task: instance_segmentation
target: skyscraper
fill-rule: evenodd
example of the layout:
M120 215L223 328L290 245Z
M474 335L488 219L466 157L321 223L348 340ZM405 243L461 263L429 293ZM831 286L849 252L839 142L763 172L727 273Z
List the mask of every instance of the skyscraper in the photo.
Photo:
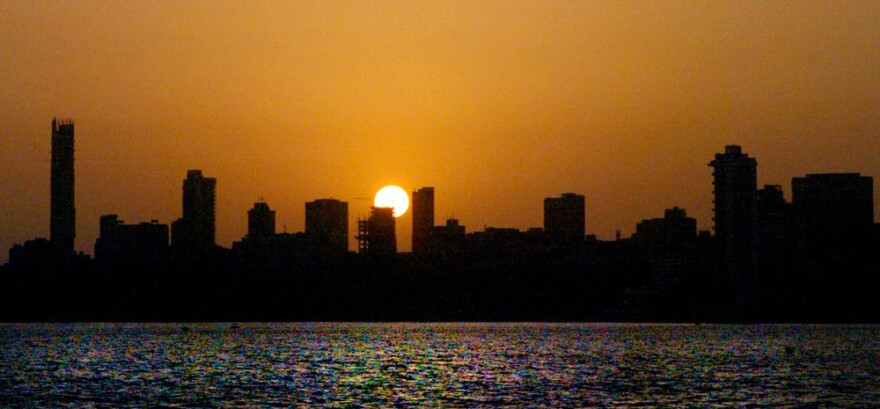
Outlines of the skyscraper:
M754 279L756 262L757 180L757 161L742 152L741 147L736 145L727 145L724 153L715 154L715 159L708 164L713 167L714 203L714 215L715 233L720 246L721 253L730 278L735 279Z
M432 234L434 226L434 187L425 187L413 192L412 193L412 209L413 213L412 232L412 249L413 253L422 253L426 251L430 241L430 235Z
M257 202L248 212L248 237L251 238L267 237L275 234L275 211L271 210L266 202Z
M75 207L74 182L74 123L70 120L53 119L52 124L51 182L51 195L50 240L55 247L63 251L71 253L74 251L75 227L76 212Z
M585 233L585 200L584 196L573 193L564 193L558 198L544 198L544 233L549 242L559 246L570 247L584 241Z
M215 245L215 200L216 178L205 178L200 170L189 170L183 184L183 217L172 224L172 247L200 250L207 249Z
M306 218L306 235L320 243L324 243L330 248L340 252L348 252L348 203L334 199L319 199L305 204Z

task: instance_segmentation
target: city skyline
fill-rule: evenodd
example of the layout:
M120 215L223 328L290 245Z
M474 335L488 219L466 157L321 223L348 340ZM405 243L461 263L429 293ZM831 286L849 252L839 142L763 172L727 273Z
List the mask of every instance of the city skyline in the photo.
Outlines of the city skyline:
M585 196L571 192L543 199L543 226L535 228L488 227L470 232L454 218L438 226L434 220L434 186L413 191L413 235L419 239L414 252L400 254L396 228L410 201L398 185L379 189L369 216L357 218L357 254L347 251L348 203L337 199L319 199L305 203L306 232L276 233L275 212L262 200L247 211L248 233L228 249L216 244L217 179L197 169L188 170L181 189L182 217L169 225L156 222L125 223L117 214L102 215L94 258L71 251L76 222L73 204L73 122L61 128L52 120L52 239L35 238L9 248L9 262L3 265L1 320L128 320L150 316L152 320L230 320L300 319L363 320L447 320L453 316L470 320L581 320L737 321L833 322L876 320L878 304L867 296L879 278L880 223L875 223L873 177L856 173L823 173L791 178L792 201L785 201L782 185L757 186L757 160L737 145L727 145L707 165L712 168L714 233L697 230L697 221L677 206L664 210L664 217L640 220L632 237L623 238L618 230L613 241L600 240L585 231ZM163 303L164 295L174 293L175 303ZM75 295L61 298L61 287Z
M228 247L247 233L247 210L262 197L277 213L277 231L301 231L304 225L303 202L332 196L350 204L349 232L355 232L357 217L369 214L370 197L381 185L398 184L410 192L424 186L436 186L436 224L452 216L473 232L488 226L525 228L542 226L542 199L571 191L585 196L586 231L604 239L632 235L638 222L678 205L704 230L711 229L712 177L705 163L726 144L739 144L758 161L758 186L780 184L791 201L790 178L816 173L851 172L879 176L880 84L879 11L871 2L735 4L668 3L541 3L416 5L409 3L309 5L304 3L229 4L221 6L192 1L173 5L8 2L0 15L0 71L8 84L0 93L2 214L0 248L36 237L49 237L50 147L46 126L55 114L77 120L76 181L76 249L92 253L101 215L118 214L122 220L171 222L180 216L180 178L188 169L200 169L217 179L217 243ZM398 250L410 249L411 214L398 221Z
M818 234L835 229L834 224L841 222L836 202L865 204L845 210L861 221L848 220L838 230L839 242L862 226L877 226L874 216L873 176L856 173L816 173L792 177L787 201L784 187L779 184L757 185L757 160L737 145L728 145L708 164L713 170L713 226L707 232L718 239L719 249L730 276L756 276L759 229L780 229L774 225L763 226L758 220L761 206L793 206L811 217L810 223L824 223ZM181 217L167 224L159 224L157 219L127 225L114 213L102 214L99 219L100 235L95 241L93 256L100 251L101 237L117 237L117 231L140 229L156 244L156 232L166 230L167 245L191 252L202 252L216 245L216 178L204 176L201 169L189 169L183 182ZM304 203L305 221L302 232L334 244L335 250L341 250L345 239L358 241L356 247L347 246L346 250L372 254L394 254L402 251L399 247L397 220L404 220L404 215L392 216L393 207L371 207L369 216L359 216L355 222L357 235L345 231L349 223L348 203L334 198L319 198ZM49 178L53 187L51 220L53 227L58 219L59 238L50 239L59 250L71 254L72 237L76 235L76 219L73 200L74 180L74 121L54 118L51 127L53 167ZM569 192L543 199L543 225L524 229L525 234L539 229L549 243L567 248L583 243L586 235L597 237L585 229L586 209L583 195ZM432 244L431 235L445 224L437 222L434 212L434 187L420 187L411 192L412 210L408 214L415 220L410 224L413 236L421 236L416 253L425 254ZM247 231L240 240L263 240L276 235L275 213L261 197L247 213ZM685 217L686 210L676 206L663 210L667 217ZM645 218L637 222L632 238L636 238L642 226L664 220ZM484 230L521 230L504 226L484 226ZM857 234L869 241L870 229ZM459 226L459 220L451 216L446 222ZM803 204L815 202L814 207L807 211ZM61 208L63 217L56 215L56 208ZM381 249L374 253L374 240ZM615 240L623 238L617 230ZM236 241L227 248L235 249ZM57 195L56 189L66 193Z
M751 406L880 407L880 383L874 358L880 351L880 192L880 0L377 0L158 0L0 0L0 374L0 406L505 406L578 407Z

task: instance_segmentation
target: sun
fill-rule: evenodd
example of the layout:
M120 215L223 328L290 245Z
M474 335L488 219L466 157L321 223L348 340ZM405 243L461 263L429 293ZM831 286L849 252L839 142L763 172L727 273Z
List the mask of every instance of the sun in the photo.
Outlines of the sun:
M393 185L389 185L380 189L376 194L374 201L374 207L393 207L393 217L400 217L407 212L409 205L409 199L407 194L401 187Z

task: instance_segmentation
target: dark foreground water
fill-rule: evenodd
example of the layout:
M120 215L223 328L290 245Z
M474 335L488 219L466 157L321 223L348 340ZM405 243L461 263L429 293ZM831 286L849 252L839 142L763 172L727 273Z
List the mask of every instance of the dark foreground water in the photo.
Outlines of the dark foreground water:
M240 324L90 324L54 325L0 325L0 407L392 407L396 406L461 407L538 406L561 407L880 407L880 326L695 326L584 324Z

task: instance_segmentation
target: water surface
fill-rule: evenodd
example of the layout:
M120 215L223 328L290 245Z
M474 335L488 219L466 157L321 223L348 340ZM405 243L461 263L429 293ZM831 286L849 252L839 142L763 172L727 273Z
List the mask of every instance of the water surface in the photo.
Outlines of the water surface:
M757 326L594 324L270 324L0 324L0 407L391 407L395 406L468 407L874 407L880 406L880 326Z

